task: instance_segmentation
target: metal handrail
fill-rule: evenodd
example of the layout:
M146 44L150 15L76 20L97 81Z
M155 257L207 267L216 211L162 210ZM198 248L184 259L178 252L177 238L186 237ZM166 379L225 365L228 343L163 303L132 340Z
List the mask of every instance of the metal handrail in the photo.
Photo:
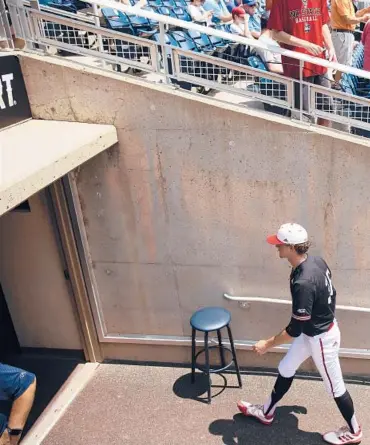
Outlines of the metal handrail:
M124 344L135 344L168 346L191 346L191 336L152 335L130 334L114 334L106 333L101 340L102 342ZM339 358L344 358L368 360L370 359L370 349L358 348L340 348L339 353ZM243 350L252 351L257 340L247 340L235 339L234 343L236 350ZM272 348L269 352L274 353L285 353L290 349L290 344L283 344ZM203 340L199 339L195 339L198 346L203 344ZM210 343L215 343L219 340L216 338L210 338ZM224 345L229 345L228 340L223 340Z
M366 78L370 80L370 72L326 60L301 53L289 50L276 46L269 45L261 42L255 39L239 36L229 33L208 27L166 16L134 6L130 6L110 0L89 0L89 3L101 7L107 7L139 16L143 17L163 23L172 25L214 36L237 43L243 44L252 47L267 50L271 52L283 55L293 59L299 60L304 62L308 62L345 73L352 74L358 77Z
M232 296L226 293L225 293L223 297L230 301L247 302L272 303L276 304L291 305L293 301L289 300L261 297L252 297ZM370 313L370 308L364 307L356 306L336 305L336 309L348 311L361 312Z

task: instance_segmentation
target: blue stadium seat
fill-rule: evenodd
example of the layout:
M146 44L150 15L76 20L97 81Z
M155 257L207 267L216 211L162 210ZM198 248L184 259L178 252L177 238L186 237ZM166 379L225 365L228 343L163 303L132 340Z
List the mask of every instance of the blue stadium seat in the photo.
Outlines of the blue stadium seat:
M192 21L191 17L186 8L187 7L181 7L177 6L173 8L173 11L175 15L178 19L190 22Z
M206 54L212 55L215 53L215 49L212 44L208 37L208 35L200 33L199 31L189 30L188 31L188 35L192 38L200 52L204 52Z
M113 30L125 33L132 35L144 37L149 37L157 32L146 18L124 13L124 12L111 8L102 8L101 11L104 18L106 22L108 27Z
M263 77L255 77L255 82L259 89L260 94L282 100L286 100L286 89L285 85L271 80ZM268 68L260 57L254 55L247 58L249 65L254 68L263 71L268 72ZM272 112L276 114L282 115L286 115L287 111L286 109L278 106L264 103L264 107L266 111Z

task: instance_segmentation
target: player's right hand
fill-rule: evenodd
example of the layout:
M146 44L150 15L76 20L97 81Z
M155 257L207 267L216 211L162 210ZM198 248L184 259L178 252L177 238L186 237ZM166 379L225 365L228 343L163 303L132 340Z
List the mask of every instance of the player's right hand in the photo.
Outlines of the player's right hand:
M315 56L318 56L322 54L324 50L324 48L318 45L314 44L310 42L307 42L307 45L305 45L305 49L311 54Z
M261 340L257 342L253 347L254 353L255 351L258 355L262 355L264 354L268 351L269 347L268 346L268 342L265 340Z

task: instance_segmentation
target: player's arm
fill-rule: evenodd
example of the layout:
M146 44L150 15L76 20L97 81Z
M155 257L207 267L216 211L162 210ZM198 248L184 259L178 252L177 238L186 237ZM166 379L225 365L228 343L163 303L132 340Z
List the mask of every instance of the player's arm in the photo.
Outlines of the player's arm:
M270 349L277 346L291 342L295 338L299 337L303 331L304 323L309 321L311 318L315 289L313 283L306 281L298 281L293 285L292 296L293 300L291 320L287 327L278 334L266 340L261 340L254 345L253 349L260 355L264 354Z

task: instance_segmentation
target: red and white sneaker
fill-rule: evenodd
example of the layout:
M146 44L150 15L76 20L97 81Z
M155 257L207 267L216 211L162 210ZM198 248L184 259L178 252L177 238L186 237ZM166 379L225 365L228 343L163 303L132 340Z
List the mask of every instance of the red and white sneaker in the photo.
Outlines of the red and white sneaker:
M355 434L351 432L348 426L345 426L336 431L329 432L323 435L323 439L328 443L333 445L354 444L359 444L362 439L362 429L360 428L358 432Z
M243 415L250 417L254 417L259 420L259 421L265 425L271 425L274 419L274 415L266 416L264 413L263 409L263 405L254 405L250 403L243 401L239 401L237 404L238 408Z

